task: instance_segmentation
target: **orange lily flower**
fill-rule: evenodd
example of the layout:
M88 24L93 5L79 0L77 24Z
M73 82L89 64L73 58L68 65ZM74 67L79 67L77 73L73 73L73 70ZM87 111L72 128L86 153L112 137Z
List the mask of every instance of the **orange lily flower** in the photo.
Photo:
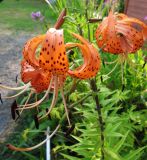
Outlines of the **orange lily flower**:
M68 121L69 125L71 125L70 122L66 105L66 103L63 90L63 84L65 80L66 76L70 76L75 77L81 79L87 79L95 76L100 68L100 58L98 52L92 44L79 35L74 33L71 34L76 38L82 42L80 43L70 43L64 44L63 31L62 29L58 30L54 28L50 28L47 32L42 41L38 42L38 46L41 42L41 50L39 55L37 61L39 60L39 71L37 67L36 66L37 69L32 68L32 65L25 68L28 64L24 61L21 63L25 66L22 67L23 72L22 76L25 83L26 82L31 81L32 86L36 87L38 83L38 81L42 83L42 79L40 80L35 81L33 75L38 76L43 76L45 73L45 77L48 77L47 84L45 88L46 92L42 99L38 101L35 103L23 105L18 108L18 110L29 109L33 108L40 104L46 97L52 88L53 90L53 98L50 106L46 114L41 117L37 117L38 122L47 116L48 116L53 108L56 104L58 94L58 90L60 89ZM69 67L68 59L66 53L66 49L70 49L74 47L78 47L81 51L84 61L84 63L79 67L74 70L70 70ZM35 49L37 49L37 47L33 47L33 52L32 52L32 48L31 46L31 50L29 49L30 47L25 47L27 48L25 52L24 53L25 57L27 57L27 62L32 63L34 58L31 58L32 56L35 57ZM47 139L46 140L35 146L28 148L18 148L10 144L8 146L9 149L20 151L29 151L34 149L45 143ZM36 45L31 45L34 46ZM57 128L59 127L58 125Z
M97 29L96 32L96 38L98 46L104 51L107 52L114 54L129 53L133 53L135 52L143 46L144 42L147 38L147 25L135 18L131 18L127 16L124 14L113 14L111 10L107 18L105 18Z
M98 71L100 67L100 58L99 58L97 50L87 41L82 37L74 33L73 32L73 36L74 36L80 40L80 41L85 44L73 44L75 43L64 44L63 31L64 30L57 30L54 28L52 28L47 31L46 36L42 44L42 47L39 58L39 64L41 68L50 73L51 73L51 79L54 80L50 83L53 83L54 87L54 94L52 103L47 113L42 117L38 119L40 120L49 114L54 106L55 106L58 93L58 88L59 88L58 84L60 84L61 79L62 79L68 75L78 78L83 79L91 78L91 77L95 76ZM81 48L82 53L84 58L84 64L78 68L74 71L69 70L69 66L68 59L66 53L66 48L70 48L77 47ZM61 86L61 92L63 100L66 109L66 103L64 100L63 88ZM68 121L70 125L69 119L68 117Z

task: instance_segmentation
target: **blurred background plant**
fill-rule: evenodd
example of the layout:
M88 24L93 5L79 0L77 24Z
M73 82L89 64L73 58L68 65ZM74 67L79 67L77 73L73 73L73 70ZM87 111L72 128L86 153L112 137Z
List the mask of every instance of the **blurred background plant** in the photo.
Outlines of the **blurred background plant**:
M93 94L99 96L99 102L102 108L103 125L104 129L104 146L103 151L105 160L145 160L147 156L147 138L146 134L147 130L147 122L146 118L147 114L146 108L147 104L147 98L146 89L147 85L146 81L147 77L147 67L145 63L145 55L147 54L147 50L141 49L135 54L130 54L124 64L124 88L122 92L122 72L120 63L118 56L104 53L100 50L102 65L101 70L95 78L98 89L98 92ZM89 3L87 7L86 0L78 1L67 0L45 1L11 1L4 0L0 5L2 14L4 15L6 10L11 10L10 5L16 6L16 13L21 13L21 15L18 23L13 21L11 25L9 21L9 17L2 19L0 23L5 22L9 26L22 29L22 25L25 30L33 30L37 26L42 25L44 26L40 32L44 32L47 26L50 28L63 8L67 8L67 15L63 26L64 30L65 42L76 41L70 34L70 32L75 32L80 34L91 41L92 43L96 44L95 35L95 31L104 16L107 16L110 9L114 4L114 10L118 12L123 12L124 8L124 1L120 0L116 1L92 0L87 1ZM67 159L72 160L100 160L102 156L101 147L101 127L98 122L98 118L96 106L91 93L90 81L76 81L76 88L66 93L67 104L70 111L70 116L73 127L69 131L66 120L63 122L61 130L52 138L51 143L52 153L51 151L52 159L57 160ZM35 144L43 139L47 127L54 128L64 112L64 107L60 98L59 99L57 105L53 110L48 120L46 119L39 125L39 130L35 129L35 125L32 117L36 111L26 112L18 123L17 133L13 133L7 140L9 142L20 147ZM1 145L2 152L0 156L0 159L15 160L22 158L25 160L41 160L45 159L45 146L40 147L40 149L30 152L15 152L9 151L5 146L3 150ZM69 60L71 61L71 66L79 66L82 62L82 58L79 53L79 50L74 49L69 56ZM65 91L68 91L72 86L75 81L68 77L65 84ZM36 12L39 13L39 21L42 16L45 23L32 21L30 15L33 11L34 13L32 18L36 20ZM41 105L40 109L45 109L50 103L50 99ZM27 94L17 100L21 104L28 96ZM93 18L97 18L97 23L91 23ZM20 12L21 5L25 11ZM24 19L27 13L27 20Z
M44 0L22 0L3 0L0 4L0 14L2 18L0 20L1 29L10 29L14 31L23 31L40 33L42 31L46 31L41 29L44 27L44 23L37 22L30 19L31 13L34 12L40 11L41 13L45 18L46 19L43 19L47 21L49 26L54 23L56 18L52 11L48 9L48 7ZM13 19L12 17L13 14Z

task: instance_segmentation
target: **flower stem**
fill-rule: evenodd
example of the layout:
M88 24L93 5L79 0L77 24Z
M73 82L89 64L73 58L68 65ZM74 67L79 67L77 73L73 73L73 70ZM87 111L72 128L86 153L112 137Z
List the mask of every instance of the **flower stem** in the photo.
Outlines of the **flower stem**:
M102 116L101 107L99 102L99 98L97 94L93 96L96 104L96 108L98 113L98 119L100 128L100 132L102 133L100 133L101 137L101 160L104 160L104 125ZM98 92L98 91L95 80L93 78L90 82L91 88L93 91L94 92Z
M89 23L88 12L87 5L85 11L85 15L87 22L88 33L88 37L90 43L90 28Z
M100 106L98 94L94 95L93 97L95 101L98 114L98 122L100 127L101 143L101 160L104 160L104 125L102 117L101 106ZM88 36L89 42L91 41L90 36L90 27L89 23L88 10L88 1L86 1L85 18L86 16L87 24ZM98 90L96 85L96 81L94 79L90 80L90 82L91 88L94 93L98 93Z

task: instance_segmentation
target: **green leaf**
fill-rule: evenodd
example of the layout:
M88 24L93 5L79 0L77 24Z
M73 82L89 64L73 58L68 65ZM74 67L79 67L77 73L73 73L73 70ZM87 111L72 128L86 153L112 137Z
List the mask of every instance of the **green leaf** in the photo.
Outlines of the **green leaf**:
M82 139L80 137L74 136L72 134L73 139L74 137L78 142L82 142Z
M135 160L136 155L141 154L142 151L146 148L147 148L147 146L145 146L141 148L136 149L138 150L132 151L126 156L125 155L125 160Z
M34 157L31 153L25 152L20 152L23 154L31 160L37 160L35 155Z
M64 156L64 157L69 159L70 160L81 160L81 158L77 158L76 156L76 158L72 156L70 156L62 153L60 154Z
M113 160L123 160L123 158L118 154L112 150L107 148L104 149L106 153L109 157L113 158Z
M118 152L123 145L128 135L129 131L128 131L122 138L115 146L113 149L116 151L114 152Z

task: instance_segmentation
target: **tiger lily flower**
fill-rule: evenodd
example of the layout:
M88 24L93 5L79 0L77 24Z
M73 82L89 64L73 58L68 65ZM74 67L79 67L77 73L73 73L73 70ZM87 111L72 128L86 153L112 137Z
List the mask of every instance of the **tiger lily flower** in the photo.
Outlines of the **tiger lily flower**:
M147 38L147 25L135 18L131 18L127 16L124 14L113 14L111 10L109 14L105 19L104 19L97 29L95 34L98 46L104 51L107 52L114 54L133 53L135 52L143 46L144 42Z
M44 39L42 42L42 46L38 60L39 60L39 65L41 69L42 69L49 74L50 74L50 83L48 93L50 90L51 86L54 86L53 90L53 99L50 107L47 113L43 116L38 119L39 121L47 116L51 111L54 106L55 106L58 94L59 86L59 84L63 84L63 80L64 81L66 76L69 75L77 78L84 79L90 78L96 75L96 74L100 67L100 58L96 49L86 40L80 36L76 34L73 33L73 36L80 40L84 44L72 43L64 44L63 31L64 30L57 30L54 28L52 28L48 30ZM84 59L84 64L76 69L75 71L70 70L69 67L68 59L66 53L66 48L71 48L76 47L76 46L80 48L82 52ZM26 105L27 107L23 109L30 109L35 107L38 103L42 102L41 100L40 102L36 102L36 104L33 103L32 105L30 104ZM63 90L62 85L60 88L65 108L66 108L66 104L64 98ZM30 64L30 60L29 58L29 62Z
M40 117L37 117L39 121L48 116L53 108L56 104L57 99L58 95L58 92L60 89L62 97L68 122L70 126L70 122L63 90L63 85L66 77L69 76L81 79L88 79L92 77L97 76L96 75L100 68L100 57L97 50L96 49L93 45L81 36L77 34L73 33L72 34L74 37L78 39L81 43L64 43L64 39L63 30L61 29L50 28L47 32L45 36L43 38L41 42L41 47L40 53L38 57L39 67L41 71L40 75L41 74L47 73L48 80L47 83L48 88L45 88L46 92L42 99L36 102L31 104L27 104L24 109L24 106L20 106L19 110L26 109L30 109L35 107L41 103L52 89L53 91L53 98L50 106L46 114ZM71 70L69 67L68 57L67 56L66 51L77 46L81 51L84 60L83 64L74 70ZM32 53L32 47L28 46L26 50L24 54L25 54L27 61L31 64L34 58L31 58L32 55L35 55L37 47L32 44L34 49ZM32 86L36 87L37 86L36 82L33 78L32 80L32 75L35 75L39 73L36 69L34 72L38 72L33 74L32 69L26 68L29 69L30 73L25 78L21 78L26 82L31 81ZM35 146L27 148L18 148L10 144L8 146L9 149L20 151L29 151L34 149L46 142L46 140ZM26 64L26 61L22 63ZM23 77L24 75L24 71L22 75ZM33 82L35 82L35 85L33 85ZM26 51L27 51L28 54L26 54ZM39 45L40 43L38 43L38 47ZM30 56L29 54L30 52L31 54ZM36 40L35 43L37 44Z

